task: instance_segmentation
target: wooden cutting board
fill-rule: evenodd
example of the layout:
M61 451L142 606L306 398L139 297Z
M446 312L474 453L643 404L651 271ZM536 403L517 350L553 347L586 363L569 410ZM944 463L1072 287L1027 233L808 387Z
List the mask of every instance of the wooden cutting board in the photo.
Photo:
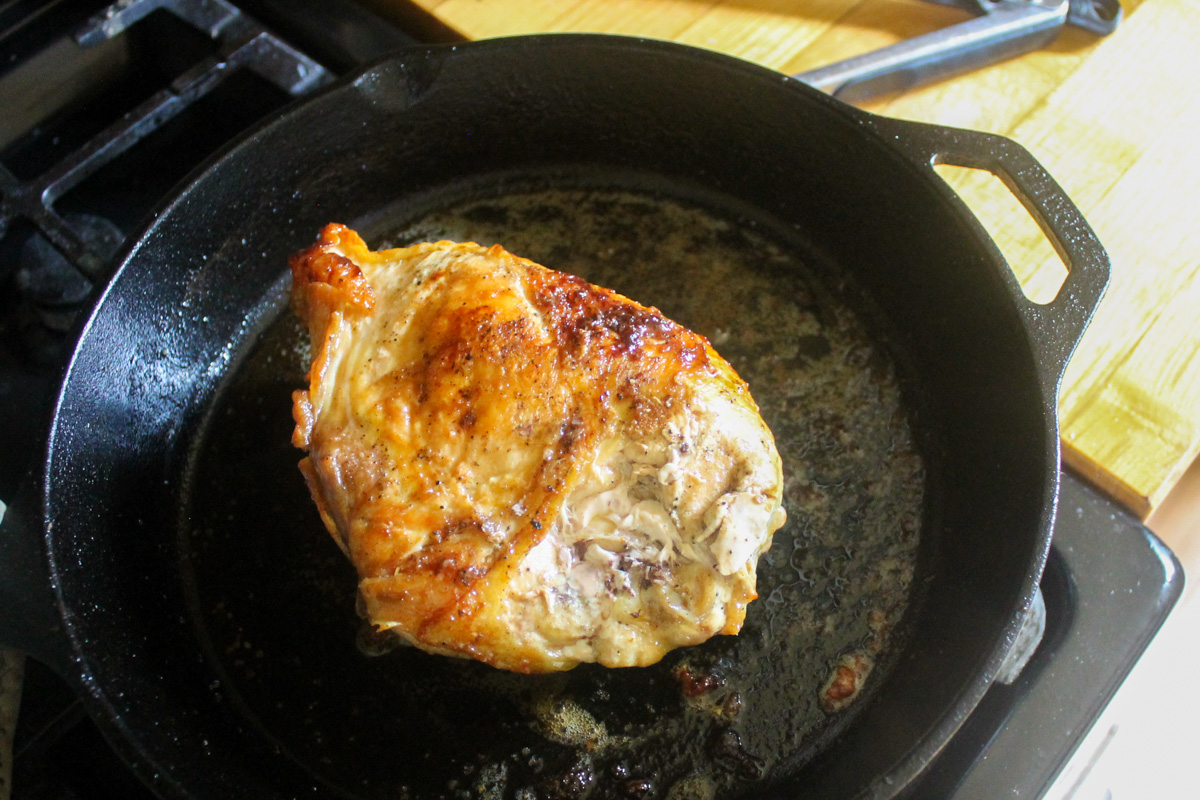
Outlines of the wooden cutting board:
M1091 222L1110 254L1114 266L1109 291L1068 369L1059 403L1066 462L1144 518L1158 505L1200 450L1200 144L1200 7L1192 0L1122 0L1126 15L1115 33L1102 38L1068 27L1049 48L938 84L861 104L879 114L999 133L1023 144L1053 174ZM616 33L666 39L729 53L787 73L807 70L970 18L964 11L915 0L404 0L375 0L380 10L433 23L427 30L468 39L556 31ZM969 170L945 175L990 230L1032 298L1051 298L1064 272L1061 262L1020 206L990 176Z

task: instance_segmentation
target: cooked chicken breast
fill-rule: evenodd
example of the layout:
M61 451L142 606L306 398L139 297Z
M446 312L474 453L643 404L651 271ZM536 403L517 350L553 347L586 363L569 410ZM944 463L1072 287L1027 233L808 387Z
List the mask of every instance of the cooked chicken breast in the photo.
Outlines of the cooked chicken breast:
M474 658L507 670L544 673L594 661L611 667L653 664L672 648L739 631L755 591L756 562L783 521L781 464L773 440L744 382L701 336L626 298L493 247L440 242L373 253L353 230L329 224L315 245L291 257L294 310L309 326L313 349L308 389L294 393L295 444L309 453L300 465L325 525L357 569L367 620L430 652Z

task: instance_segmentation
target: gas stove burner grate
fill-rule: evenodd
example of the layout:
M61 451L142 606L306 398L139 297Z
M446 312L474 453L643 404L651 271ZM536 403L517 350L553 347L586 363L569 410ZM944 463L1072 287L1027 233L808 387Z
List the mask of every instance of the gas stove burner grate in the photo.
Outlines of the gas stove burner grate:
M95 284L103 282L109 262L124 237L118 224L93 214L60 213L55 204L81 184L243 70L253 73L294 98L332 80L332 74L316 61L292 47L225 0L122 0L100 11L74 32L72 39L78 48L99 48L139 26L157 12L166 12L212 41L212 52L52 165L25 181L6 165L0 164L0 238L30 222L33 227L22 247L17 286L50 330L62 330ZM30 136L38 135L38 120Z

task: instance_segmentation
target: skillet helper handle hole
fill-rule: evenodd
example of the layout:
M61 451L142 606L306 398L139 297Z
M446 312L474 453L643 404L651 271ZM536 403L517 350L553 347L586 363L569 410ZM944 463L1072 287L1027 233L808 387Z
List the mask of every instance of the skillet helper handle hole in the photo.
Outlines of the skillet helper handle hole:
M935 171L969 207L997 246L1015 277L1026 298L1039 305L1050 303L1057 297L1068 274L1068 267L1051 241L1034 218L1000 177L989 171L939 162L934 164Z
M1057 385L1067 362L1104 294L1111 266L1106 251L1078 208L1039 162L1017 142L994 134L887 119L886 126L901 125L895 139L912 158L938 175L978 219L1007 264L1009 274L1020 290L1019 304L1032 335L1032 343L1053 384Z

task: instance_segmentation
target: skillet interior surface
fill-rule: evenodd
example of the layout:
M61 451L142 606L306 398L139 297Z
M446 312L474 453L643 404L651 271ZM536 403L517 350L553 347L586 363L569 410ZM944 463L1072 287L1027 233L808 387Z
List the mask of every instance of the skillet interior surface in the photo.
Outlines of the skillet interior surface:
M56 410L46 469L45 524L53 579L70 644L70 672L117 750L160 792L171 797L297 796L332 786L367 792L355 770L321 760L336 752L357 759L355 706L321 698L363 697L359 712L380 723L385 698L368 693L361 672L392 675L420 655L401 651L366 662L349 645L352 577L318 527L294 468L285 395L301 382L282 312L284 259L334 219L381 238L448 206L447 188L484 180L494 198L531 188L520 181L590 173L648 194L704 202L736 229L757 219L765 240L795 253L804 267L838 266L881 312L919 391L926 470L919 605L891 641L892 659L841 729L799 722L725 737L709 701L736 691L733 677L683 710L708 726L724 773L771 771L783 756L762 750L767 732L803 759L806 740L820 749L781 794L890 797L933 756L982 695L1014 635L1046 557L1057 475L1053 398L1047 400L1006 266L984 233L928 168L897 150L871 118L769 71L700 50L623 39L538 37L406 52L298 106L232 148L184 187L130 249L81 334ZM800 594L807 578L837 592L838 542L808 541L798 513L764 568L763 596L741 641L805 622L770 597L777 588ZM408 716L387 723L413 742L454 736L445 719L475 726L495 700L516 721L529 693L475 688L482 667L440 660L446 700L438 710L391 683ZM674 661L653 686L618 672L587 712L612 737L681 706ZM644 299L709 335L754 384L761 358L734 323L689 307L677 280L653 276ZM755 390L781 440L834 443L839 432ZM799 328L799 339L762 373L806 371L835 352L829 332ZM804 316L801 287L774 296L756 318L769 331L776 311ZM587 775L562 768L581 749L577 743L549 747L544 774ZM437 784L437 792L461 793L484 765L454 757L464 774ZM519 721L488 735L508 739L543 742L544 733ZM843 628L845 648L868 644L870 614ZM788 491L802 493L838 476L799 469ZM311 709L272 696L264 674L297 690ZM810 687L831 656L797 655ZM409 774L424 749L367 776ZM270 499L245 496L274 475L290 477ZM887 374L886 362L851 360L862 379ZM620 708L617 689L643 693L652 707ZM570 270L563 254L531 247L527 255ZM268 628L237 629L266 610L275 615ZM522 788L527 762L505 780L512 793ZM786 277L767 260L745 273ZM629 263L611 272L613 288L639 293L622 285ZM593 752L591 770L619 768ZM752 280L729 284L731 305ZM725 671L719 651L702 668ZM479 208L473 225L503 213ZM584 668L564 680L587 680Z
M325 784L361 797L532 797L727 796L758 791L801 766L854 712L821 707L822 687L844 658L874 667L866 686L883 681L917 570L925 475L896 368L886 347L875 343L864 322L813 270L814 255L798 242L773 237L762 219L749 219L635 191L595 188L530 191L464 201L392 226L369 239L375 246L445 238L495 243L658 307L670 317L708 336L749 383L784 457L789 520L760 564L759 594L741 634L678 651L652 668L615 670L588 665L562 675L522 676L400 647L370 660L389 640L357 627L352 571L321 525L295 466L300 454L290 446L290 392L304 383L306 335L285 309L229 379L198 442L181 515L196 618L226 694L256 726Z

